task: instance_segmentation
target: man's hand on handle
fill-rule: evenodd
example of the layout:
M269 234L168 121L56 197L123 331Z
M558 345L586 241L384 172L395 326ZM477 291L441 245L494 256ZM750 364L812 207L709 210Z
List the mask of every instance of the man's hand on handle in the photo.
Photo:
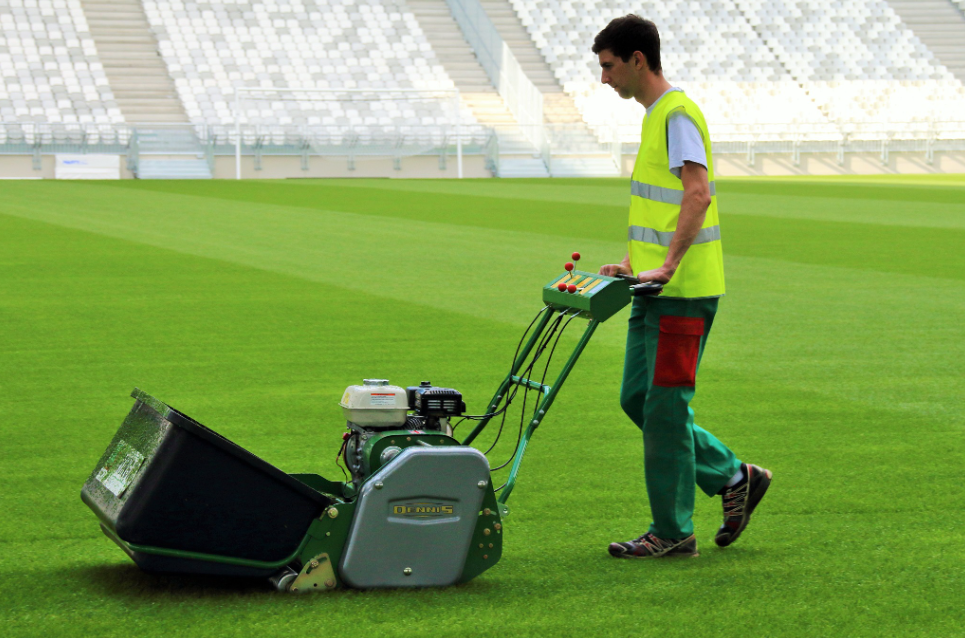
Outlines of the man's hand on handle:
M660 268L638 273L637 278L641 283L654 282L664 284L668 283L671 279L675 271L664 266Z
M615 277L619 275L624 275L633 276L629 265L619 264L608 264L600 267L599 274L606 276Z
M627 254L620 264L607 264L600 267L599 274L606 276L615 277L622 275L631 276L633 275L630 263L629 254Z
M665 266L660 268L639 273L636 278L639 282L644 283L652 281L663 284L669 282L675 271ZM633 276L628 254L620 264L607 264L600 267L599 274L606 276L615 277L622 275L629 276Z

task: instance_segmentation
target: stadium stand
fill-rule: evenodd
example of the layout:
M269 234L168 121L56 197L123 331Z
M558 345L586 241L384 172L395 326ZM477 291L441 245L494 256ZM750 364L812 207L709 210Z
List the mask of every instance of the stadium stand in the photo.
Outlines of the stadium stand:
M706 116L711 123L761 127L762 123L775 123L773 113L781 113L785 122L826 124L826 120L756 34L732 2L716 2L725 10L713 12L717 17L712 21L704 3L692 2L687 4L688 11L680 11L679 7L659 2L635 3L607 0L585 3L572 0L552 0L536 3L525 0L513 0L515 8L565 90L573 95L587 122L598 131L603 140L614 122L628 127L624 137L629 141L639 136L640 106L619 99L610 88L600 85L596 57L589 52L589 45L605 20L632 12L650 16L662 28L663 66L665 74L703 104Z
M836 0L813 0L804 10L794 0L736 0L752 26L760 33L777 58L802 85L816 105L834 122L873 123L877 122L906 123L953 119L965 96L961 84L903 24L890 6L882 0L865 0L859 3L843 3Z
M184 176L189 159L197 176L224 175L215 157L235 154L235 119L239 114L243 132L241 152L260 171L262 154L300 155L300 171L309 171L309 155L347 158L350 171L356 155L393 159L395 171L404 155L435 155L441 171L458 147L477 156L477 169L508 176L511 161L528 162L551 174L602 174L619 168L638 140L642 108L600 84L597 58L588 49L607 19L633 12L653 19L662 30L665 74L700 103L714 133L715 153L746 154L750 166L756 153L806 153L834 153L840 167L845 153L877 153L886 165L889 151L923 153L930 165L937 152L965 152L965 0L681 0L673 2L617 0L4 0L0 5L0 155L32 155L32 171L42 170L41 154L72 152L122 153L129 173L144 177L163 161L176 163L166 176ZM537 129L509 106L514 93L479 69L479 50L461 35L451 12L469 3L492 20L493 41L505 42L528 79L543 99L542 143L517 133ZM463 127L459 146L454 142L454 109ZM243 88L239 110L235 87Z
M801 3L790 0L698 0L674 4L654 2L631 3L618 0L600 0L588 3L571 0L513 0L514 6L566 91L574 95L587 121L601 133L614 120L630 127L639 125L639 107L618 100L609 87L600 87L595 57L586 50L604 20L633 12L651 17L663 31L663 65L666 75L701 103L719 141L754 136L758 139L792 139L805 131L814 139L836 137L839 122L898 122L961 118L962 86L900 21L892 9L883 0L866 0L856 3L824 0ZM631 141L635 133L628 127L623 139Z
M965 12L949 0L888 0L888 4L897 14L905 25L912 30L944 66L960 81L965 82L965 21Z
M79 0L10 0L0 4L0 118L5 124L4 131L9 130L9 124L111 124L123 122L123 116L118 108L101 64Z
M736 0L736 5L742 10L751 26L759 32L782 65L799 81L884 80L906 80L947 79L951 77L947 70L935 61L933 55L901 21L890 6L882 0L866 0L862 2L846 3L835 0L813 0L804 6L793 0Z
M145 11L157 36L160 49L191 122L198 124L226 125L234 123L234 86L280 90L293 87L315 89L373 89L385 94L394 89L453 89L414 17L401 0L300 0L281 2L255 0L242 3L207 2L199 0L144 0ZM279 98L242 111L242 123L258 124L274 123L280 126L352 127L356 129L414 126L441 126L452 120L441 101L423 100L408 105L400 101L373 99L343 100ZM460 113L465 123L474 123L469 111Z

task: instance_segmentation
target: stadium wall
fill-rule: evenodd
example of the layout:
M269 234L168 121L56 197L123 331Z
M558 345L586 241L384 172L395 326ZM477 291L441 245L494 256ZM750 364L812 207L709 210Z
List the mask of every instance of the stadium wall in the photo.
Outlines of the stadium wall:
M715 155L715 170L720 177L752 176L916 174L941 173L965 173L965 153L936 151L930 163L921 152L889 152L885 160L880 153L859 153L845 154L843 164L835 153L802 155L797 163L790 155L756 154L751 162L747 157L731 154ZM331 158L314 156L309 159L307 171L302 169L301 158L293 156L262 157L259 170L252 156L242 157L242 179L349 178L453 179L457 177L455 158L449 158L444 169L440 168L438 157L432 156L402 158L397 167L393 158L356 158L354 170L349 168L345 157ZM32 155L0 155L0 179L55 179L55 155L41 155L38 162ZM493 176L483 156L465 156L464 161L464 178L488 178ZM213 178L218 179L235 179L234 157L219 156L214 159ZM622 158L622 177L630 177L636 155L624 154ZM120 179L136 179L135 174L126 167L126 156L121 155Z
M751 163L745 158L728 155L715 156L715 173L721 177L750 176L832 175L918 174L937 173L965 173L965 152L935 152L931 162L921 152L890 152L884 160L880 153L862 153L846 154L842 164L835 153L811 154L801 157L798 163L788 156L757 154Z
M0 179L56 179L56 155L42 155L38 157L30 155L0 155ZM125 164L125 156L121 155L120 160L120 179L131 179L135 177L127 168Z
M439 158L435 156L419 156L402 158L397 166L393 158L356 158L352 170L344 157L324 157L314 156L309 159L307 171L302 169L301 158L297 156L283 156L263 157L260 162L261 168L257 169L254 157L244 156L241 163L242 179L342 178L370 178L377 177L390 178L431 179L436 178L453 179L457 177L457 166L454 156L448 159L444 168L440 168ZM0 155L0 179L56 179L56 155L25 155ZM465 156L463 160L464 178L483 178L492 177L492 173L486 168L486 159L481 156ZM214 158L213 179L235 179L235 158L227 156L219 156ZM126 166L127 155L120 155L120 179L136 179L136 175ZM175 155L158 155L151 158L179 160L187 157Z
M253 157L242 157L241 168L241 178L246 179L325 178L410 178L415 179L456 178L458 168L454 157L448 158L444 168L440 168L439 158L435 156L416 156L401 158L397 164L393 158L355 158L353 170L344 157L310 157L307 169L302 169L301 157L291 156L263 157L260 162L262 168L258 169ZM485 165L485 158L481 156L463 156L463 170L465 178L483 178L493 176ZM215 157L213 175L214 179L235 179L235 157Z

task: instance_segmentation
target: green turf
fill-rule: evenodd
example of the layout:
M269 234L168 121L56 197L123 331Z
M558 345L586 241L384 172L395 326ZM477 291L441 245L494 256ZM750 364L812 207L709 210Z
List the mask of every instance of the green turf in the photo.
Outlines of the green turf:
M580 249L589 268L623 256L628 185L624 180L193 182L5 182L0 213L0 513L0 635L143 636L801 636L962 635L965 560L963 465L965 455L965 179L855 179L719 180L728 290L703 363L695 406L699 420L745 459L774 469L776 482L744 538L724 551L711 543L719 518L718 501L699 497L696 521L702 556L685 562L614 561L606 556L606 543L638 535L648 524L640 436L617 405L626 312L602 326L529 449L506 523L506 550L499 565L468 585L444 590L352 592L297 597L222 580L144 575L100 533L94 517L79 500L79 489L132 403L127 394L136 384L286 470L340 475L333 462L344 424L337 403L345 386L376 375L403 385L426 379L461 389L478 412L507 367L518 336L539 305L539 287L558 273L569 252Z

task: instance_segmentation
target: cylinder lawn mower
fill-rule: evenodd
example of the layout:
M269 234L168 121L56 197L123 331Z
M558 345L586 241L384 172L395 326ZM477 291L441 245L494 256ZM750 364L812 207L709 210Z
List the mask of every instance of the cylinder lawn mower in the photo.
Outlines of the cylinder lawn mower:
M481 416L468 415L460 392L426 383L403 389L375 379L347 388L340 404L348 421L339 455L348 470L345 482L332 481L315 474L287 474L159 400L135 388L135 404L82 488L82 499L99 518L103 532L145 571L267 578L277 590L296 592L351 588L446 586L471 580L497 563L501 555L507 505L528 443L598 325L627 305L634 294L659 294L661 286L580 272L569 262L564 273L542 288L544 305L519 341L511 368ZM491 470L485 454L470 445L495 418L501 435L510 404L521 396L523 408L515 451L508 462ZM590 320L552 386L545 381L551 358L565 328L578 317ZM454 419L477 423L462 442L453 437ZM510 466L505 483L494 489L491 472ZM527 409L528 391L538 392L536 406ZM542 378L535 380L536 363L543 365Z

